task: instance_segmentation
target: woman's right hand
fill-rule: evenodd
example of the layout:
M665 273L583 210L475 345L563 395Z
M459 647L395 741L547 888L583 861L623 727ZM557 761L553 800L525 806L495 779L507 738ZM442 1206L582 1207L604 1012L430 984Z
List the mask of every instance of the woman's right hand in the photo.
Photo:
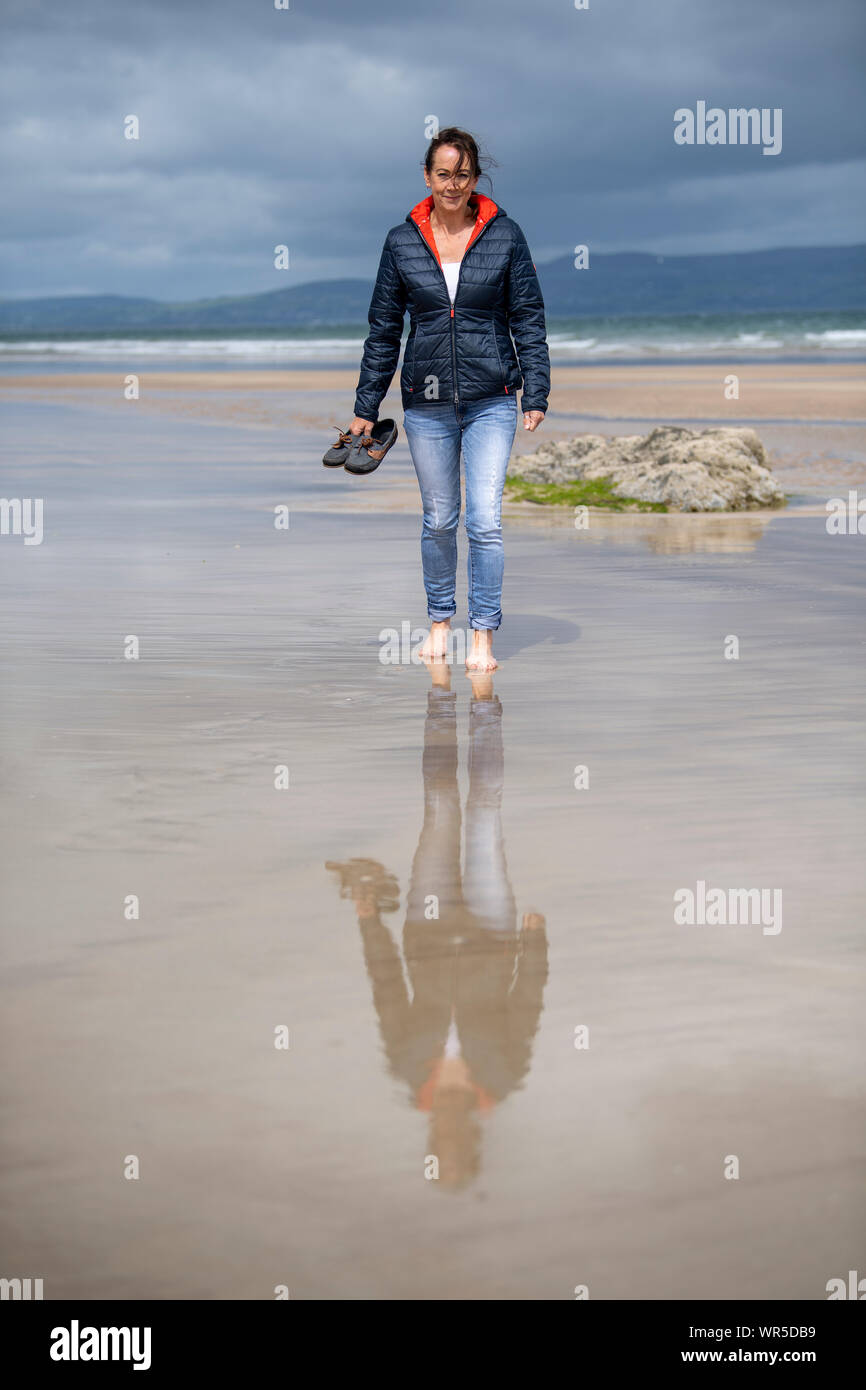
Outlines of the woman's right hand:
M374 422L355 416L350 427L350 433L356 436L370 433L374 426Z

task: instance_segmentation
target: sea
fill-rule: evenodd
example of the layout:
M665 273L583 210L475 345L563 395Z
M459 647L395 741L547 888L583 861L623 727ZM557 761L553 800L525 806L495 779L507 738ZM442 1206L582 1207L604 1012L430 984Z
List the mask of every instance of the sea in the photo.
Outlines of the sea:
M746 312L548 319L548 340L552 362L558 365L629 364L732 361L796 362L859 361L866 359L866 311ZM338 368L358 365L366 332L365 324L338 326L224 332L142 333L120 336L104 333L74 333L0 336L0 372L8 375L57 370L65 372L140 365L173 370Z

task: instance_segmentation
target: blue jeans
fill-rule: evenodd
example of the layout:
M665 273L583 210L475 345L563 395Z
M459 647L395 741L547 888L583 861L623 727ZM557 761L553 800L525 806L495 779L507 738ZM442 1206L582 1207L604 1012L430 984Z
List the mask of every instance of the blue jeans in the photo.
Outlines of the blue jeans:
M421 544L423 574L430 620L440 622L456 614L457 529L460 515L460 460L462 447L465 473L469 624L473 629L496 629L500 626L504 555L501 526L501 503L507 467L517 425L517 398L503 395L461 405L458 414L453 404L411 408L404 412L404 426L422 497L423 517Z

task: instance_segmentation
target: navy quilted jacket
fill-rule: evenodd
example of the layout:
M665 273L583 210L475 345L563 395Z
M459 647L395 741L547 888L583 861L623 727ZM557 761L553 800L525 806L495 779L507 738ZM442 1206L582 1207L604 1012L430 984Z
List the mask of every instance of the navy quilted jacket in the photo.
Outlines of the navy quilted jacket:
M403 409L470 402L523 389L522 410L546 411L551 384L542 295L527 243L520 226L488 197L476 193L471 200L477 222L464 254L453 308L430 226L433 197L425 198L386 237L368 316L370 328L365 344L354 408L356 416L374 421L397 367L405 312L409 311L410 327L400 379Z

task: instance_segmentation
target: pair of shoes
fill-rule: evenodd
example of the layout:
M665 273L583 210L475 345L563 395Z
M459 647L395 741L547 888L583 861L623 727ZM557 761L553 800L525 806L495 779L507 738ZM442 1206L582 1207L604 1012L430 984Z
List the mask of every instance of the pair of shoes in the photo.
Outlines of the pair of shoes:
M396 441L398 434L396 423L392 420L382 420L377 423L369 434L354 435L335 426L338 432L338 441L323 455L323 465L330 467L342 466L345 470L355 474L363 474L375 471L382 459Z
M364 858L355 858L345 862L326 861L325 866L327 870L336 872L340 879L340 896L344 898L365 895L373 901L380 912L394 912L400 907L400 896L397 878L386 871L380 862Z

